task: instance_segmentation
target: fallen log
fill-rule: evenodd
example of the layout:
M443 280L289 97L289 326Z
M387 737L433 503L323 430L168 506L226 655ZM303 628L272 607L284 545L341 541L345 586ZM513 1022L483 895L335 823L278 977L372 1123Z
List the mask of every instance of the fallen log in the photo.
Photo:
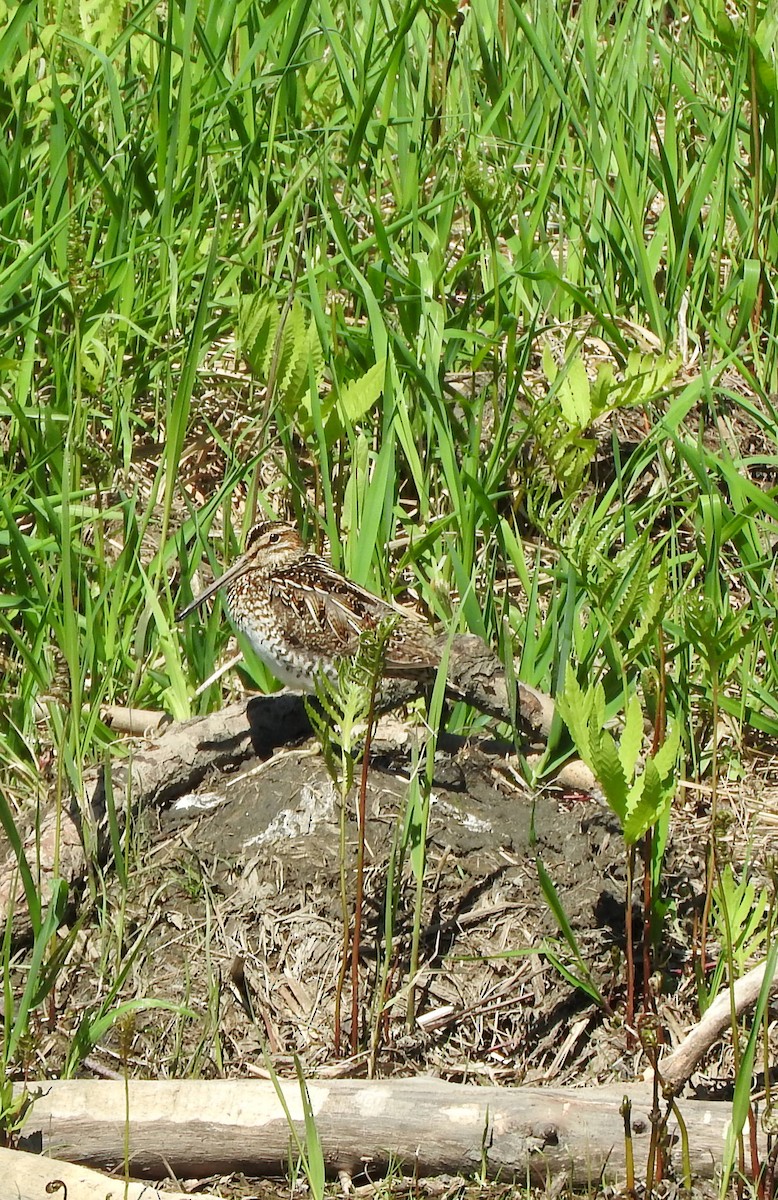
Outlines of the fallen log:
M733 1011L736 1019L755 1006L764 979L766 964L762 963L735 981L732 991L725 985L699 1021L673 1051L661 1060L660 1067L662 1082L674 1092L680 1091L700 1061L725 1032L732 1027ZM769 984L771 994L778 992L778 973Z
M476 1087L423 1077L380 1081L311 1079L307 1087L328 1174L377 1177L392 1167L419 1177L440 1174L485 1174L493 1178L543 1184L551 1177L566 1179L572 1187L584 1187L600 1179L623 1185L625 1178L624 1096L630 1097L632 1148L638 1178L645 1176L652 1126L652 1092L647 1084L585 1089ZM44 1084L23 1129L22 1146L81 1164L118 1168L124 1161L125 1134L129 1139L130 1173L156 1179L171 1169L178 1178L242 1171L250 1175L281 1175L287 1169L292 1141L289 1125L271 1081L129 1081L126 1125L124 1082L67 1081ZM684 1099L678 1102L688 1135L692 1174L710 1178L720 1163L731 1104ZM681 1137L672 1116L666 1128L665 1176L681 1173ZM300 1141L305 1142L304 1114L299 1086L287 1080L280 1084ZM766 1139L760 1131L760 1155L766 1153ZM659 1098L663 1116L668 1105Z
M124 1182L81 1166L7 1148L0 1148L0 1182L3 1188L2 1197L17 1200L40 1200L49 1195L56 1200L95 1200L99 1197L121 1196L123 1200L191 1200L191 1194L169 1190L159 1191L145 1183ZM218 1200L212 1193L197 1192L198 1200Z

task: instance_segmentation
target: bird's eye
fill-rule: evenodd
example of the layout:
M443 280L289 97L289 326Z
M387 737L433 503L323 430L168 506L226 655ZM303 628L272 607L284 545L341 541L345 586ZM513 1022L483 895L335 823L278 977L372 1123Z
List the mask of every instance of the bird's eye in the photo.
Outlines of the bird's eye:
M280 533L273 533L269 535L268 542L270 545L274 545L278 543L280 539Z

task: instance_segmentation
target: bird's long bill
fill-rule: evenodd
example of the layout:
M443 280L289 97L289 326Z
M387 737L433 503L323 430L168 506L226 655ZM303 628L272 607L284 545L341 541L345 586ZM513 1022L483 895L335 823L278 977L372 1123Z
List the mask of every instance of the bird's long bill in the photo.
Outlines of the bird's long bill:
M241 573L244 568L244 561L242 557L200 593L186 606L176 614L176 621L180 622L201 605L221 588L227 585Z

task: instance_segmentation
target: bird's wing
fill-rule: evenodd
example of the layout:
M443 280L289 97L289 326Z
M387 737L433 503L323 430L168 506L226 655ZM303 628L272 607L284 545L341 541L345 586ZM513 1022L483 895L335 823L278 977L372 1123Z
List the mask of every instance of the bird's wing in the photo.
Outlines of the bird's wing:
M375 628L383 618L397 612L393 607L341 575L324 560L314 555L307 555L296 563L290 565L271 583L273 594L278 597L277 616L285 624L285 633L291 642L304 645L317 652L330 656L351 654L356 651L360 634L364 628Z

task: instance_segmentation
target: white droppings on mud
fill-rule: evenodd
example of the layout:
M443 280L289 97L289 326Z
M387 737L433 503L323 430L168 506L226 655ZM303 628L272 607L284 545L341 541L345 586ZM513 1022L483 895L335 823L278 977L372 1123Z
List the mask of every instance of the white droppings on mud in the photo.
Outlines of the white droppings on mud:
M226 796L211 792L202 793L188 793L178 798L172 806L174 811L180 813L190 812L199 813L209 811L226 802Z
M440 799L435 793L430 793L431 805L437 808L441 813L455 821L467 831L473 833L490 833L493 825L488 821L475 815L471 812L464 811L446 801Z
M328 779L319 787L314 788L307 784L302 785L297 804L292 808L282 809L262 832L244 842L245 848L311 835L319 824L334 820L336 794L333 784Z

